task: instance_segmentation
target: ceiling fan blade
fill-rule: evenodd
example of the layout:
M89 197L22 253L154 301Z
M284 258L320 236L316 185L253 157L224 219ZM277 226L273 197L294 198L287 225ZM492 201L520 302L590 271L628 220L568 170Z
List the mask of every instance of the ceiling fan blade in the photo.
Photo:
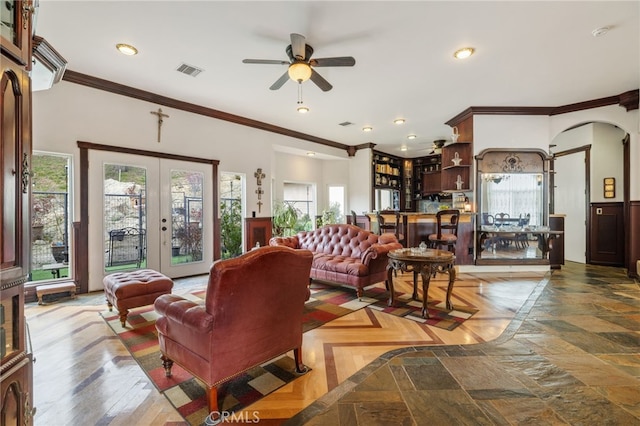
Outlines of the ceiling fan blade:
M311 66L320 67L348 66L355 66L355 59L352 57L332 57L330 58L323 58L311 59L309 62Z
M241 62L249 64L273 64L284 65L288 65L291 64L287 61L279 60L273 60L253 59L245 59Z
M270 90L277 90L282 87L285 82L290 79L289 78L288 71L287 71L275 82L274 82L270 88Z
M310 78L321 90L326 92L327 91L331 90L333 86L319 74L315 71L312 68L312 73Z
M295 59L301 60L305 60L305 37L299 34L295 33L291 33L290 38L291 36L291 40L292 52Z

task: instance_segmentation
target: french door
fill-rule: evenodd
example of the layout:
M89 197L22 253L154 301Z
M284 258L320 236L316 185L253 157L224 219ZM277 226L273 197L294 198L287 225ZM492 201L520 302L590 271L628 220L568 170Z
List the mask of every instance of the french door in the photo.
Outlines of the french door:
M213 190L212 165L115 152L91 150L89 154L89 285L89 292L102 289L102 280L105 275L118 271L151 268L173 278L207 273L213 260Z

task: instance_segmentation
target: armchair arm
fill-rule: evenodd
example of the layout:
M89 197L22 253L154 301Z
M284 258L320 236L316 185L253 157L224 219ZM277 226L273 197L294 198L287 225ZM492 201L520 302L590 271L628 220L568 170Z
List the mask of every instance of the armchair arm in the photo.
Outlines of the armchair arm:
M200 333L207 333L211 331L213 323L213 317L206 311L204 306L175 295L163 295L157 298L154 304L155 310L161 315L166 317L173 322L179 323Z
M269 242L269 246L284 246L289 247L295 249L299 248L299 241L297 236L292 236L288 237L272 237Z

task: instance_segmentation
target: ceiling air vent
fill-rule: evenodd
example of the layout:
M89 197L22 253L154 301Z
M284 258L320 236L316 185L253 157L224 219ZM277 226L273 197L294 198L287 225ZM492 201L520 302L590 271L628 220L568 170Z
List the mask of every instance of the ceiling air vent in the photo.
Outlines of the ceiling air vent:
M180 72L190 76L195 77L203 71L203 70L193 66L183 63L176 70Z
M338 124L341 126L346 127L354 124L354 123L347 121L343 122Z

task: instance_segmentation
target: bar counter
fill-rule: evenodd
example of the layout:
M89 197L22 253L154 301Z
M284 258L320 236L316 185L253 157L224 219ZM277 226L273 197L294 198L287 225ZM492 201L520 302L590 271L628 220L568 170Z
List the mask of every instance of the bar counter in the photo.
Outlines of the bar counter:
M428 235L436 232L436 213L408 212L399 212L401 219L401 233L405 236L404 247L417 247L421 241L427 242ZM455 247L456 265L474 265L474 260L473 252L474 248L474 236L475 218L476 214L472 212L460 212L458 231L458 239ZM375 213L368 213L358 218L366 217L366 221L369 222L369 229L373 232L378 232L377 218ZM394 214L383 214L385 221L393 223L396 220ZM357 222L360 224L360 218Z

